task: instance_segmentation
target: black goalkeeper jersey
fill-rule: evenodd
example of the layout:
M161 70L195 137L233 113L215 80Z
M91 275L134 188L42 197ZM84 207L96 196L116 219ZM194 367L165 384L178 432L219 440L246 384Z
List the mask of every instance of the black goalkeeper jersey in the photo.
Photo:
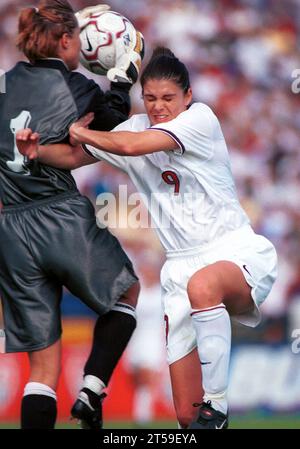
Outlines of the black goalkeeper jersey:
M128 118L130 107L129 90L127 85L112 84L111 90L104 94L97 84L80 73L69 71L60 59L46 59L37 61L34 65L24 62L20 62L10 71L6 73L6 93L0 94L0 200L4 206L26 203L47 198L65 192L78 190L70 171L51 167L37 162L28 163L18 150L15 137L17 130L28 127L40 134L40 144L68 142L68 129L71 123L88 112L93 111L96 116L90 127L99 130L109 130Z

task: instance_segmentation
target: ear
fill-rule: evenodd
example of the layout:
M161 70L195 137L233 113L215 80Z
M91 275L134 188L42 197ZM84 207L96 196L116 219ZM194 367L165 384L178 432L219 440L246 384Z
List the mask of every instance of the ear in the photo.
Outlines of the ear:
M67 49L69 48L70 36L66 33L64 33L60 39L60 42L62 49Z
M192 101L192 90L193 89L189 88L185 95L185 99L184 100L185 106L189 106Z

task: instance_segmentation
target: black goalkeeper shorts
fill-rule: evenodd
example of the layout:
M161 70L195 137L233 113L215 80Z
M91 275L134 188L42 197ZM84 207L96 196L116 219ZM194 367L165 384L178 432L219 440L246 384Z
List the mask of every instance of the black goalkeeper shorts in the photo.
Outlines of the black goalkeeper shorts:
M58 195L54 198L34 202L27 205L6 207L0 213L0 296L2 297L6 338L6 352L25 352L46 348L61 337L61 325L60 306L63 285L71 292L97 313L102 314L109 311L127 289L137 281L132 265L116 238L106 229L99 228L96 224L95 211L90 201L76 192Z

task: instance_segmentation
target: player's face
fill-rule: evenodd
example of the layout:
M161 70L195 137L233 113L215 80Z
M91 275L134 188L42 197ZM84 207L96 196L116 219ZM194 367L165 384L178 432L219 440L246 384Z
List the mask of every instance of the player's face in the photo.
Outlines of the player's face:
M171 80L161 79L148 79L144 85L143 96L145 108L151 124L153 125L169 121L178 116L181 112L185 111L191 102L192 98L192 93L190 88L186 94L183 91L177 83Z

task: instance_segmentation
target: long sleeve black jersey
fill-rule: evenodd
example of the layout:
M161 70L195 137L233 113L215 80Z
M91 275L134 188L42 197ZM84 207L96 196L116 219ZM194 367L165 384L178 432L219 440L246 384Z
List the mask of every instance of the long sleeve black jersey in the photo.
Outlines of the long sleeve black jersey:
M88 112L93 111L96 117L90 127L99 130L109 130L128 118L130 107L130 101L127 86L112 83L111 91L104 93L96 83L77 72L69 71L62 60L56 59L38 60L34 65L24 62L20 62L10 71L6 73L6 93L0 94L0 200L4 206L18 204L38 200L69 191L73 191L77 189L75 182L70 171L55 168L37 163L27 163L19 152L16 143L16 132L20 129L29 127L40 134L40 144L67 142L69 125Z

